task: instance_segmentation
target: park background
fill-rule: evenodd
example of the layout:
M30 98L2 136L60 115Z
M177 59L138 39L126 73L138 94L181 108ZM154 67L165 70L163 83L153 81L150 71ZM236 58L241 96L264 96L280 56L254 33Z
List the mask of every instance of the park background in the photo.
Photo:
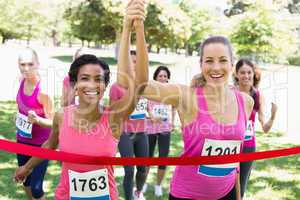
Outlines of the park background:
M267 134L258 133L258 151L292 147L300 144L300 125L298 118L300 111L298 90L300 73L300 0L248 0L244 1L234 0L220 0L214 1L194 0L147 0L147 17L145 21L145 28L150 60L150 78L158 65L167 65L172 72L171 82L189 84L192 76L200 72L198 52L201 41L211 35L225 35L230 39L234 46L236 58L245 57L249 58L259 65L264 71L260 88L266 98L266 116L270 115L270 103L275 102L278 106L278 113L271 132ZM37 51L41 62L40 72L42 79L47 81L47 90L56 100L56 108L59 109L59 99L61 95L62 81L66 75L74 54L77 49L83 46L90 52L107 61L113 72L111 84L116 80L116 55L126 1L116 0L12 0L8 1L0 0L0 6L2 10L0 16L0 56L1 60L0 91L0 138L14 140L15 136L14 117L16 111L15 98L19 84L19 71L17 65L18 52L26 46L30 46ZM257 162L251 178L246 200L254 199L261 200L273 200L300 199L300 177L299 156L294 156ZM0 151L0 199L7 200L25 199L21 187L14 184L12 180L12 175L16 166L15 155ZM53 193L59 177L60 168L57 162L53 162L49 168L45 185L47 199L53 199ZM172 135L171 156L179 156L182 149L182 144L179 126ZM169 167L166 179L163 184L165 195L160 199L166 199L173 167ZM122 200L122 183L123 171L122 167L116 167L116 176ZM155 184L155 167L152 167L148 183ZM148 199L155 199L152 186L144 196Z

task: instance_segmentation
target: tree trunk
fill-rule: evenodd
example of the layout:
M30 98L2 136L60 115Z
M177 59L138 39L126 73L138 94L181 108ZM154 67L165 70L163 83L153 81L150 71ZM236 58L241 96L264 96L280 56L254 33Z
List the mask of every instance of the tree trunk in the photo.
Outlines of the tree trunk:
M70 37L68 41L69 48L73 47L72 46L72 41Z
M157 47L157 54L161 53L160 52L160 47Z

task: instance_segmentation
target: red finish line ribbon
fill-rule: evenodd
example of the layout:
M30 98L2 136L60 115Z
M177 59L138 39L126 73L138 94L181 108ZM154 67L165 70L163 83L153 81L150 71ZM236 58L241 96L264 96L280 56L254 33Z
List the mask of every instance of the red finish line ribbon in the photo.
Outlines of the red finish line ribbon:
M294 155L300 153L300 147L295 147L283 149L251 153L243 154L230 155L220 156L208 156L186 157L179 157L157 158L130 158L108 157L101 157L89 156L58 151L54 150L31 146L27 145L0 139L0 150L6 151L12 153L22 154L30 156L33 156L49 160L56 160L65 162L85 164L102 165L166 165L189 165L212 164L222 164L240 162L245 162L249 161L267 159L286 156Z

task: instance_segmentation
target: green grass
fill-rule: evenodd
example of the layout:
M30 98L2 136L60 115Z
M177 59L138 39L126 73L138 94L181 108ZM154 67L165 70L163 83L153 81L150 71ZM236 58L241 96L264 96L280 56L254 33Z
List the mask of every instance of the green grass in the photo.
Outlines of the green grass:
M300 199L300 180L299 176L300 172L300 160L299 156L290 156L281 158L259 161L255 163L255 168L252 173L247 192L247 200L253 199L258 200L295 200ZM15 155L0 151L0 192L1 200L15 200L26 199L20 185L16 185L12 180L12 176L17 165ZM16 111L16 104L12 102L0 102L0 137L15 141L14 115ZM266 134L258 133L257 141L258 141L258 151L292 147L296 144L292 144L284 143L281 139L283 135L282 133L274 133ZM60 167L58 163L52 161L48 168L45 183L46 199L53 199L54 191L59 179ZM171 156L179 156L183 146L180 133L177 131L172 134L171 149ZM153 186L155 183L155 177L156 167L152 167L147 182L151 185L145 195L148 200L152 200L156 199L153 194L154 192ZM123 171L122 167L116 167L116 178L120 195L119 199L124 200L123 195L122 183L123 177ZM167 193L169 188L169 184L174 167L168 167L166 177L163 183L164 195L161 199L168 199Z
M64 55L60 56L55 56L51 58L57 59L63 62L70 63L72 62L73 57L69 55ZM117 65L117 60L115 58L111 57L98 57L101 59L106 62L109 66L113 66ZM157 61L150 61L150 66L167 65L169 64L159 62Z

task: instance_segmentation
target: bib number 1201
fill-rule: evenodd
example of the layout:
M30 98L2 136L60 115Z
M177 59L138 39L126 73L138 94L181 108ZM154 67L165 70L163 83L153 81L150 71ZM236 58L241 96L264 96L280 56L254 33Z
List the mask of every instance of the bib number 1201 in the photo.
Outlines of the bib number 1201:
M229 155L236 154L238 153L237 148L239 147L235 146L231 149L230 147L221 148L223 147L218 147L214 149L213 150L213 146L210 146L204 150L207 152L207 156L218 155L218 156L225 155Z

